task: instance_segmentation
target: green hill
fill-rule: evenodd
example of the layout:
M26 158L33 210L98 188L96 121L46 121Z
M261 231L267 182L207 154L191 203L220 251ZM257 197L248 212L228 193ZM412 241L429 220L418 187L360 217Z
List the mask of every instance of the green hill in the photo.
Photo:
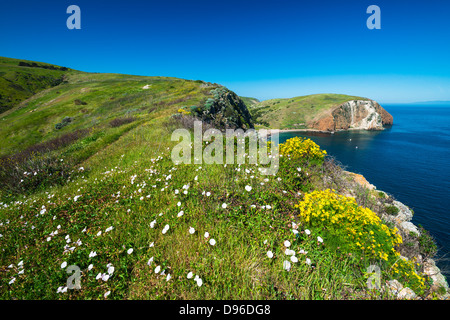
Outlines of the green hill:
M400 253L411 260L419 254L426 258L433 253L432 241L423 232L421 236L401 233L405 244L393 243L393 239L398 240L395 225L385 219L386 215L398 213L391 196L366 188L308 141L300 143L301 148L311 148L311 155L280 157L279 170L275 176L262 175L258 164L175 164L170 155L178 141L171 140L174 129L184 128L192 131L194 120L202 119L204 128L250 128L254 125L247 108L254 99L243 101L233 92L217 84L166 77L147 77L117 74L100 74L22 66L31 75L26 84L40 91L15 105L0 116L0 299L357 299L395 299L396 295L385 288L384 280L397 279L421 297L437 297L430 290L430 279L420 272L420 267L399 258ZM380 266L384 286L379 290L368 288L369 266ZM68 266L76 266L81 272L80 290L68 288ZM300 214L335 212L328 222L308 223ZM50 71L65 78L59 84L47 86L45 79L34 78ZM283 99L268 108L289 104L293 108L311 107L303 97L290 102ZM18 68L13 60L2 58L4 70ZM221 140L218 136L214 142L204 141L202 146L205 150ZM332 104L338 100L321 96L320 100ZM300 209L309 204L310 209Z
M321 115L321 113L350 100L367 100L367 98L338 94L316 94L312 95L302 96L285 99L272 99L263 101L248 107L253 118L254 122L262 127L277 129L304 129L308 128L307 124L314 119Z
M10 58L0 57L0 113L4 112L17 105L24 100L41 91L55 86L63 82L66 75L76 71L66 68L45 63L40 63Z

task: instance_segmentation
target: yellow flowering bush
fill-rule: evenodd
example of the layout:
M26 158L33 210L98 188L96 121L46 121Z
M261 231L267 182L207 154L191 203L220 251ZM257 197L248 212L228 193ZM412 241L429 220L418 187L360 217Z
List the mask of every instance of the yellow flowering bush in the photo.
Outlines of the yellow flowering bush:
M184 115L189 115L192 113L182 108L180 108L179 110L178 108L178 113L180 113Z
M407 286L417 293L422 294L424 289L427 287L425 283L426 279L417 272L415 268L420 265L413 260L406 260L399 258L400 254L397 254L397 259L390 269L390 272L393 277L400 280L405 286Z
M318 190L305 194L304 199L296 206L300 211L299 217L305 226L321 229L327 234L332 242L338 243L341 248L349 252L361 252L371 258L380 259L387 261L389 256L396 252L394 248L396 245L402 243L402 238L397 232L397 228L391 229L381 222L381 219L373 212L370 209L359 206L354 198L340 195L333 190L328 189L323 191Z
M292 159L304 158L311 159L315 159L322 160L326 154L326 150L321 150L320 147L316 143L309 139L300 137L295 137L285 141L284 143L279 144L279 152L281 155L290 157Z

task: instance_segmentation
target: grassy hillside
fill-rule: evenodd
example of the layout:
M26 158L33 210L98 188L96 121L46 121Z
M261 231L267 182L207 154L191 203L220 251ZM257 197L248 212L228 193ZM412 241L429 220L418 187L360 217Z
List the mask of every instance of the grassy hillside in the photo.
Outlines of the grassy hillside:
M276 129L305 129L310 121L316 118L331 108L339 105L347 101L357 99L367 99L361 97L338 94L316 94L312 95L302 96L286 99L272 99L263 101L248 107L252 115L254 122L262 127Z
M0 298L5 299L366 299L395 298L394 294L384 288L377 290L367 288L368 267L374 263L380 267L383 280L397 279L423 297L432 297L429 280L420 273L421 266L399 261L399 254L412 258L420 253L425 257L433 253L424 233L420 238L402 234L403 244L393 244L392 239L398 239L394 227L378 219L392 210L392 198L382 192L370 191L360 185L331 159L325 158L311 142L301 142L298 151L311 147L312 153L280 157L280 169L275 176L261 175L260 166L251 164L174 165L170 152L177 143L171 140L171 133L178 128L192 129L193 114L211 121L210 116L223 119L223 115L207 113L212 109L221 107L228 112L224 97L235 97L220 86L174 78L69 72L65 82L40 92L1 115L0 138L1 156L0 179ZM335 218L345 219L354 211L369 225L331 220L329 225L307 223L303 215L315 208L304 210L316 192L330 198L328 210L339 212ZM68 267L75 264L82 272L79 290L67 289ZM357 238L347 236L354 231Z
M19 104L21 102L42 90L55 86L63 82L65 75L77 72L70 69L45 63L40 63L10 58L0 57L0 113L4 112Z

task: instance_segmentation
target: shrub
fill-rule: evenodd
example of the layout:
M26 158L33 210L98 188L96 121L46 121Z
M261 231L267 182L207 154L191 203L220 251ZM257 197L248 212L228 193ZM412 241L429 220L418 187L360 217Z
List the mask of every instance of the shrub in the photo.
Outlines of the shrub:
M398 244L402 243L402 238L397 232L397 228L392 229L388 228L374 212L367 208L362 207L358 205L353 197L346 197L338 194L333 190L328 189L324 191L314 191L305 195L304 200L295 206L301 210L299 216L304 226L320 229L325 232L331 241L337 243L344 250L348 252L362 252L371 258L387 260L389 255L395 252L394 246Z
M288 156L289 158L294 159L303 158L309 160L322 160L326 154L326 150L321 150L319 146L314 142L310 139L298 137L293 138L289 139L279 145L279 150L280 154L284 156Z
M80 99L76 99L75 101L74 99L74 104L77 105L87 105L87 102L81 101Z
M123 117L121 118L116 118L110 121L110 126L113 127L118 127L122 125L130 123L135 121L137 119L134 117Z
M67 125L71 122L72 122L72 119L73 118L65 116L67 117L64 117L60 123L58 123L55 125L55 129L59 130L60 129Z
M399 208L393 205L389 205L387 206L386 206L385 210L387 214L392 215L397 215L399 211Z

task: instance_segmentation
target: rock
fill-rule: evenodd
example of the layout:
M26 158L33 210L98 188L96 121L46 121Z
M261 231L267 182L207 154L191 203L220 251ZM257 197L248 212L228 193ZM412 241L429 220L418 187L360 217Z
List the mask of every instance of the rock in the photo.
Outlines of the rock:
M402 228L404 232L408 234L412 232L418 236L420 236L420 232L414 224L408 221L404 221L400 224L400 228Z
M396 222L399 224L400 224L405 221L411 221L413 216L413 214L409 208L402 203L398 201L394 201L393 203L399 210L399 212L395 218Z
M394 295L397 296L402 289L403 289L403 285L397 280L390 280L389 282L388 280L386 285L389 292Z
M440 270L436 265L434 260L432 259L427 259L424 263L424 269L423 273L427 275L432 279L433 283L432 287L433 291L437 291L440 287L443 287L447 292L449 288L449 286L445 277L441 274Z
M407 287L406 287L402 289L401 289L397 296L398 299L402 299L411 300L416 298L416 293L415 295L414 291Z
M363 175L347 171L343 171L346 173L351 175L354 181L361 185L361 186L365 187L370 190L373 190L377 188L372 184L369 183Z
M326 131L347 130L355 129L374 130L383 130L385 125L389 125L393 124L393 117L383 108L376 102L372 100L352 100L342 104L321 115L320 119L315 119L309 123L309 128Z

